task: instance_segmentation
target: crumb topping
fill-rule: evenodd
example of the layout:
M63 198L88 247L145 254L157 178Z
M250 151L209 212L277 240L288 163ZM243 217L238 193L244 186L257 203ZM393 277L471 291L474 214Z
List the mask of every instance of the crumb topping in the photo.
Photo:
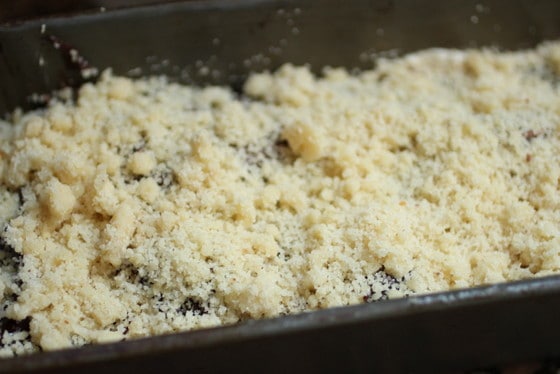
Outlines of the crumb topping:
M307 68L285 65L274 73L252 74L241 97L226 87L197 88L168 83L165 78L131 80L105 72L98 83L81 86L76 100L53 100L46 109L14 114L12 122L0 121L0 355L4 356L188 330L331 307L560 273L560 137L560 43L548 43L526 52L428 50L393 60L380 60L376 69L352 75L342 69L326 68L322 77L313 76Z

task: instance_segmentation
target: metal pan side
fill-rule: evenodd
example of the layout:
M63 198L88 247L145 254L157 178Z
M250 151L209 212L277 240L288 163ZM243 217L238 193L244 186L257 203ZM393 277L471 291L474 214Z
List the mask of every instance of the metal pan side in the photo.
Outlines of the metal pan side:
M350 2L339 0L305 0L301 1L245 0L230 1L212 0L149 6L92 14L35 20L12 25L0 26L0 112L5 113L19 106L29 107L28 96L34 93L47 93L67 85L76 85L82 82L79 67L69 62L68 55L54 48L49 38L54 37L77 51L99 70L110 68L117 74L155 75L164 74L181 82L200 84L227 84L239 86L250 71L274 70L283 63L308 64L318 73L325 66L341 66L349 68L371 68L375 63L375 58L390 51L399 54L434 47L458 48L488 46L510 49L531 47L542 41L556 38L560 33L558 5L555 1L499 0L449 2L441 0L428 1L410 0L357 0ZM201 74L196 67L202 64L213 74ZM485 9L483 14L476 9Z
M523 281L380 302L371 304L337 308L267 320L252 321L237 325L155 337L119 343L100 345L40 354L0 361L0 371L83 372L92 373L101 370L132 370L136 372L150 372L161 370L172 372L223 372L232 369L254 372L284 372L288 370L311 372L437 372L469 369L514 362L544 359L558 355L556 317L560 311L560 277L550 277L527 281Z

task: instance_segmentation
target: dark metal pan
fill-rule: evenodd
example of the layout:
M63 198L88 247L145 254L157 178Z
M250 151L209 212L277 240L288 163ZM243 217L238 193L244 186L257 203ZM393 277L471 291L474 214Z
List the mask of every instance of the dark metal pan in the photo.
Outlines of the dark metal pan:
M282 63L309 64L317 71L325 65L365 68L372 67L378 54L407 52L430 47L457 47L490 46L506 49L529 47L560 36L560 3L555 0L489 0L485 1L409 0L305 0L301 1L225 0L178 3L7 24L0 27L0 112L5 113L18 106L28 108L39 103L30 99L34 93L47 93L64 86L81 84L84 69L112 67L116 73L131 75L165 74L179 81L200 84L217 83L238 86L250 71L276 68ZM467 370L510 363L548 359L560 356L560 323L560 276L541 279L321 311L224 327L35 355L0 361L0 371L98 372L103 370L189 372L257 371L262 372L433 372ZM75 49L81 58L70 58L70 49Z

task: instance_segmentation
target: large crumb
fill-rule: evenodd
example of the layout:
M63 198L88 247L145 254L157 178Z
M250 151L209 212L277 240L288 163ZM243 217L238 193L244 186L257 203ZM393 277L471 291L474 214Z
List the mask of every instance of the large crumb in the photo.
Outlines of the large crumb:
M376 69L354 76L341 69L327 69L321 79L313 76L308 69L286 65L273 74L255 74L247 81L242 99L225 87L193 88L168 83L162 78L133 81L106 73L98 83L83 85L75 102L52 102L47 109L14 116L13 122L0 124L0 224L4 225L0 242L1 352L2 356L179 331L395 297L560 273L560 134L560 42L529 51L511 53L430 50L395 60L381 61Z

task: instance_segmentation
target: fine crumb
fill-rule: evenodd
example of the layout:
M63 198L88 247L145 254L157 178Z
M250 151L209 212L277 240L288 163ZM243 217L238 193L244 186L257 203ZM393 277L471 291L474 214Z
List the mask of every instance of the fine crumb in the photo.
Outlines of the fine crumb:
M97 84L84 84L75 98L54 94L45 109L14 115L10 123L0 120L0 357L200 328L319 309L560 273L559 157L560 153L560 43L548 43L529 51L502 53L484 50L428 50L397 59L379 61L376 69L355 75L329 67L319 79L308 68L285 65L276 72L251 75L241 96L225 87L196 88L169 83L163 78L132 80L105 72Z

